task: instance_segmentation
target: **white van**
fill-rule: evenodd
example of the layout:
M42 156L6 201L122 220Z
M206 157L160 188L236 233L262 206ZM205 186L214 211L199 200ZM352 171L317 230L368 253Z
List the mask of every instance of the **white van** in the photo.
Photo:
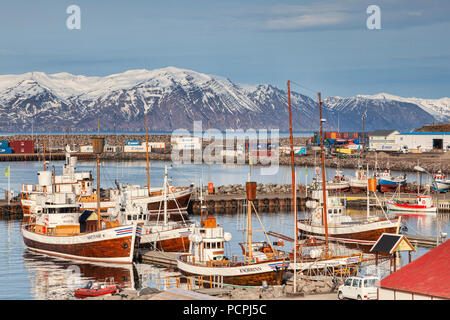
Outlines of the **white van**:
M338 288L338 297L341 301L346 298L350 299L365 300L377 300L377 290L376 283L380 281L379 277L371 276L356 276L354 277L350 277L346 279L345 283Z

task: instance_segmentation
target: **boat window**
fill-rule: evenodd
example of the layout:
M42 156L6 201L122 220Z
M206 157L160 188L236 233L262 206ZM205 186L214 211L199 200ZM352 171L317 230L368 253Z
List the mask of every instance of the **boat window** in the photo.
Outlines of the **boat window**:
M147 220L147 215L145 213L144 216L143 220Z
M214 249L216 248L216 243L211 243L211 248Z
M351 279L347 279L344 284L346 286L350 286L352 282L352 280Z
M328 213L331 214L332 214L332 209L328 209Z
M133 220L137 220L137 215L133 215Z
M131 215L127 215L127 220L131 220Z
M338 213L340 214L341 213L341 209L338 209Z
M354 287L358 287L359 285L359 281L361 280L357 279L354 279L353 282L352 286Z
M142 220L142 214L139 215L139 220Z

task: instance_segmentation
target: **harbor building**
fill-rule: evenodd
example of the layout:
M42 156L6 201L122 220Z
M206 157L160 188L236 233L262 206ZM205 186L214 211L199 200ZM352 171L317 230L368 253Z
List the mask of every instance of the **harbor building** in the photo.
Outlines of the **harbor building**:
M397 151L401 148L396 142L396 136L400 133L396 130L377 130L369 133L369 150L380 151Z

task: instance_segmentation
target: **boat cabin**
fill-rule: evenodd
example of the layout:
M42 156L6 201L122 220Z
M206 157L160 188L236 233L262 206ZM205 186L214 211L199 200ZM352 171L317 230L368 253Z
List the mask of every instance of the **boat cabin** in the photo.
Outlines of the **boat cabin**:
M194 228L193 233L189 236L190 244L190 252L191 254L188 258L188 262L195 263L202 263L206 264L210 262L228 262L224 254L224 243L231 240L231 233L225 232L221 226L217 225L216 220L212 215L209 215L204 221L203 227Z

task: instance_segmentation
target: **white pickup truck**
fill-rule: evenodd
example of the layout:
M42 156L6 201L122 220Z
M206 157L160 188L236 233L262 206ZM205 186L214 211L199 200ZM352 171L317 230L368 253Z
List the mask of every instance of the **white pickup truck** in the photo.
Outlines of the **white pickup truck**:
M376 283L380 281L379 277L371 276L356 276L354 277L349 277L343 285L339 286L338 291L338 297L341 301L346 298L350 299L365 300L377 300L377 290Z

